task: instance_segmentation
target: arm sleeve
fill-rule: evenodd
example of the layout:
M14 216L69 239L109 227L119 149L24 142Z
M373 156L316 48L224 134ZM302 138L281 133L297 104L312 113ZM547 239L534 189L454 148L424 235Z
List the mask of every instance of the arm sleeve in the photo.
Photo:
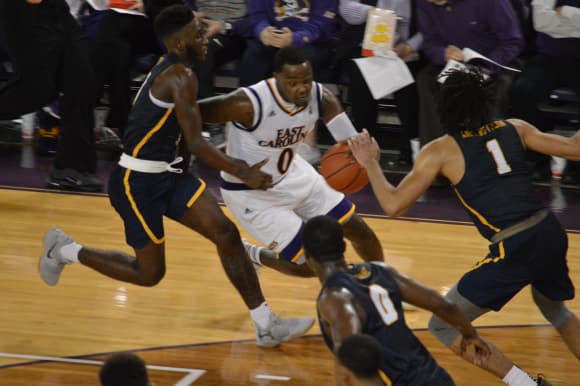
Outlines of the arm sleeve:
M448 45L446 41L430 26L434 25L432 18L433 16L428 11L428 7L433 6L425 1L419 1L417 4L417 22L418 30L421 34L423 39L422 47L421 49L430 62L437 65L445 65L445 50Z
M366 23L367 15L369 10L374 8L369 5L364 4L360 3L360 0L339 0L339 14L348 24L353 25L358 25Z
M419 32L418 32L407 40L407 44L412 47L415 52L418 52L421 48L423 44L423 35Z
M559 15L554 9L556 2L555 0L533 0L532 5L534 27L538 32L542 32L554 38L562 38L571 37L580 38L580 8L576 7L566 6L562 7L562 15Z
M302 28L293 31L293 44L299 46L305 46L320 41L327 41L332 37L335 31L336 24L337 2L334 0L312 0L309 20L303 23L302 24Z
M268 14L268 7L274 6L270 2L266 1L258 0L249 1L248 8L248 16L250 24L254 26L253 29L253 36L259 40L261 31L270 25Z
M493 60L503 65L507 65L516 59L523 47L524 43L523 36L514 10L509 0L495 0L489 1L487 6L490 11L489 17L491 29L490 33L496 36L497 42L496 47L489 53L488 57Z

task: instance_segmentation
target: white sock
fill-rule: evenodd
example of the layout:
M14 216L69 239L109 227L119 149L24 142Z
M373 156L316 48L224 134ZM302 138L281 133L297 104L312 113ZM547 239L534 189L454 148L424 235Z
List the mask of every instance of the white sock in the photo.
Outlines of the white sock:
M60 248L60 253L64 259L67 264L78 263L79 263L78 255L80 250L82 249L82 245L79 244L75 242L68 244Z
M530 375L525 372L521 369L514 365L509 371L503 379L504 383L510 386L537 386L537 382L532 379Z
M269 323L270 316L272 312L267 303L264 301L261 305L254 309L250 310L250 313L253 320L260 328L266 328Z

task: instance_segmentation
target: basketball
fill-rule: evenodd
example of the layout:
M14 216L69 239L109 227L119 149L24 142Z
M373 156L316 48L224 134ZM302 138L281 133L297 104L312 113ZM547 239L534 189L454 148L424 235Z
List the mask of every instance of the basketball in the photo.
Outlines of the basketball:
M320 172L324 177L329 185L336 190L348 194L355 193L359 191L368 184L368 177L365 169L356 161L349 148L348 144L336 144L326 151L322 158L320 165Z

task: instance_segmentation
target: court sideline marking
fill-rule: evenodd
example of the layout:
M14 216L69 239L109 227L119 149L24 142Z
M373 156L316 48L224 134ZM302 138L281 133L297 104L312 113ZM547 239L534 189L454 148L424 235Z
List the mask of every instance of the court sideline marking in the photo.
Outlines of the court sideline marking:
M0 353L0 357L9 358L27 359L32 360L67 363L100 366L105 362L101 361L81 359L65 358L21 354L9 353ZM166 366L146 365L147 369L151 370L173 372L182 373L186 373L185 377L179 381L173 386L189 386L206 373L208 371L201 369L195 369L171 367Z

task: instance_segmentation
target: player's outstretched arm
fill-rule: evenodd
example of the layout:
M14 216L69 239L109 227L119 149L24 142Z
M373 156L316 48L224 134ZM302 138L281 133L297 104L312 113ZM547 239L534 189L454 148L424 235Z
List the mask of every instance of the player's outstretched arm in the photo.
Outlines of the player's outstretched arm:
M509 119L508 121L513 124L517 131L525 148L539 152L548 155L552 155L572 160L580 160L580 130L573 137L566 137L548 133L543 133L534 126L525 121L517 119Z
M423 148L415 161L414 167L395 188L385 177L379 162L380 150L376 141L366 130L347 141L355 158L366 170L374 193L384 211L390 216L399 216L406 212L429 187L441 169L442 160L437 149L440 145L437 139Z
M326 325L330 326L330 330L334 346L338 347L344 338L356 334L362 333L362 327L364 315L360 315L361 311L356 308L353 295L347 289L332 288L328 288L323 291L317 303L317 308L321 319Z
M251 101L244 91L240 89L227 94L203 99L199 101L199 107L202 117L203 123L214 124L218 124L233 121L241 124L245 127L252 127L254 118L254 110Z
M161 100L173 102L175 106L175 112L183 137L186 142L189 151L208 165L216 169L225 171L240 178L250 187L258 189L267 189L271 186L272 176L259 170L263 163L250 166L244 161L229 157L206 141L201 134L202 123L197 101L197 79L191 69L180 64L171 67L158 77L153 84L152 91L153 95Z
M397 272L393 268L383 265L384 269L388 270L394 278L398 286L403 300L416 306L430 311L446 322L456 328L462 334L461 351L463 353L468 345L473 345L475 349L474 363L480 365L491 353L490 349L486 342L481 339L467 317L459 307L442 296L434 290L417 282L410 278Z

